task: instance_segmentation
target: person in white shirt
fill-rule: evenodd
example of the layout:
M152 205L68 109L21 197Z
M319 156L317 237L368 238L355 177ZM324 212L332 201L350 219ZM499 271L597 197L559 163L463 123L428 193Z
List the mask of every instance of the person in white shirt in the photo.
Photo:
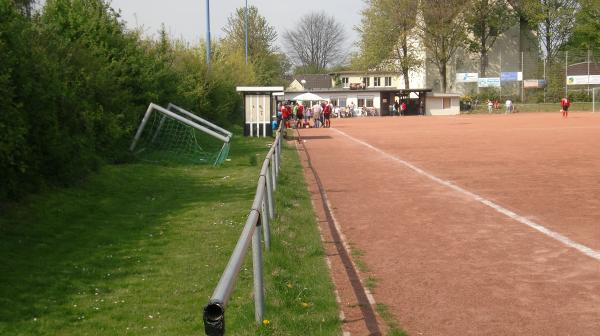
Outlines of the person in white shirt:
M315 128L319 128L320 126L320 119L322 111L322 108L320 104L314 104L312 108L314 122L314 126Z
M509 99L507 99L505 103L506 110L505 114L512 113L512 107L513 105L511 100Z

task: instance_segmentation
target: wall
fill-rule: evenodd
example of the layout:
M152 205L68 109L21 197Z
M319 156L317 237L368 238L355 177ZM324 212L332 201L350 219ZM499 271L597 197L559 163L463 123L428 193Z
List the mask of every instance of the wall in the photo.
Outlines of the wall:
M428 95L426 98L426 114L435 116L448 115L456 115L460 114L460 104L459 97L448 97L432 96ZM443 109L443 98L451 98L451 103L450 108Z

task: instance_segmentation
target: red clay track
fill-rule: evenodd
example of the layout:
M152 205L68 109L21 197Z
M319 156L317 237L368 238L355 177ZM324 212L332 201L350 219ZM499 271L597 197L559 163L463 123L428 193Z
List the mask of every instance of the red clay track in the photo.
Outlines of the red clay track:
M474 198L474 194L582 245L594 253L600 252L600 114L572 113L567 120L556 114L486 115L447 117L405 117L333 119L333 129L302 129L300 133L330 202L335 217L349 244L364 253L362 259L370 270L369 275L379 280L374 292L375 302L387 305L400 325L410 335L600 335L600 259L587 255L504 214ZM364 334L366 329L354 320L345 327L354 334ZM337 279L344 311L353 299L344 296L348 291ZM401 159L439 180L423 175L403 164ZM447 181L473 194L463 193L439 182ZM340 278L341 268L334 267L335 278Z

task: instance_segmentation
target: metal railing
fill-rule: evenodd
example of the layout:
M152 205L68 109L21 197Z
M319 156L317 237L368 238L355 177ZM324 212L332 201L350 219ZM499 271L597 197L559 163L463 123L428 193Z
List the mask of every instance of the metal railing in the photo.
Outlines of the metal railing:
M280 128L277 132L274 142L263 163L260 173L255 197L246 222L226 267L208 303L204 308L203 317L206 336L225 335L225 310L250 244L252 242L254 294L255 306L255 318L258 325L262 323L264 311L264 303L263 268L261 244L261 228L263 232L266 251L270 249L270 235L269 222L275 217L274 194L277 184L280 168L282 133Z

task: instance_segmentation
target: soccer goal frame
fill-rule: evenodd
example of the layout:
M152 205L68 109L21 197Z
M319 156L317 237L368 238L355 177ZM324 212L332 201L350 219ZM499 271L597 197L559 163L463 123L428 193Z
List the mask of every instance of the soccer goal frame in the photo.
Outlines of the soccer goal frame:
M228 154L232 133L199 117L188 111L173 104L168 104L172 110L166 109L154 103L150 103L146 112L137 130L129 149L133 153L153 112L163 114L160 122L152 137L153 141L157 137L166 119L170 118L175 120L213 137L223 142L223 145L220 150L213 165L217 165L223 162L226 158Z
M600 90L600 87L595 87L593 88L592 89L592 111L593 113L596 112L596 97L599 97L600 99L599 93L598 95L597 91Z

